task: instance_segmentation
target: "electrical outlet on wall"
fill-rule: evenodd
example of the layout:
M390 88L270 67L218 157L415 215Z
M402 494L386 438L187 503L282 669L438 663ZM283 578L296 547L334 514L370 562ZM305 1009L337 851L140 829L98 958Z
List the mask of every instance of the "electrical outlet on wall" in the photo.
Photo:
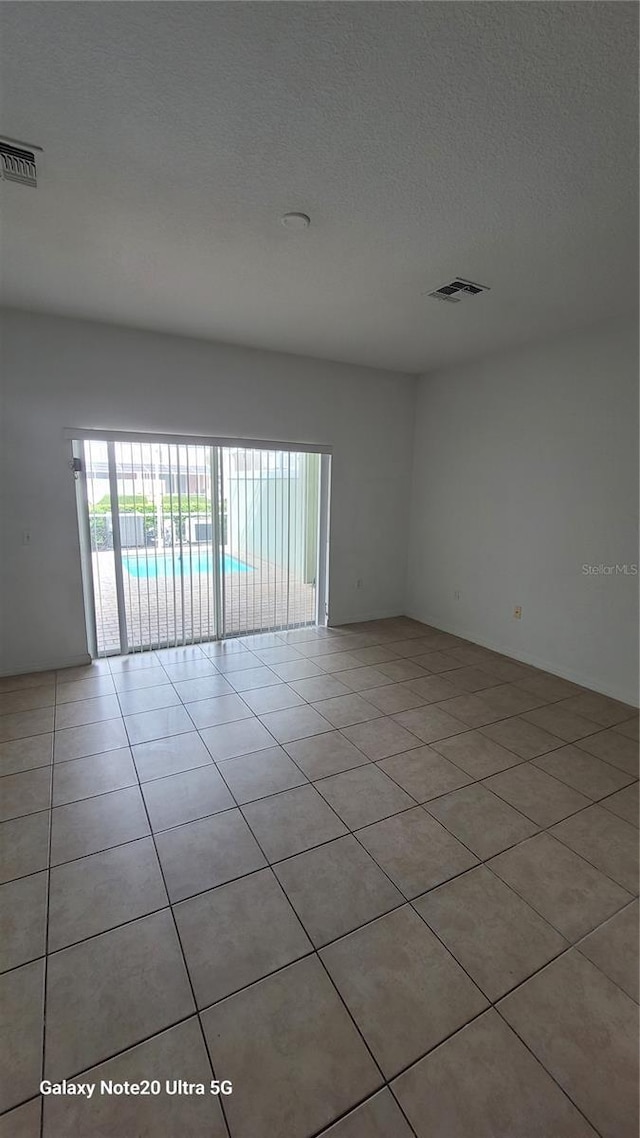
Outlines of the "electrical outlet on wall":
M520 606L515 606L513 611L513 615L514 619L521 619L522 617L522 607Z
M459 590L454 590L454 594L453 594L455 601L459 601L461 597L461 591Z
M358 578L356 581L356 589L360 590L363 586L363 582L362 578Z

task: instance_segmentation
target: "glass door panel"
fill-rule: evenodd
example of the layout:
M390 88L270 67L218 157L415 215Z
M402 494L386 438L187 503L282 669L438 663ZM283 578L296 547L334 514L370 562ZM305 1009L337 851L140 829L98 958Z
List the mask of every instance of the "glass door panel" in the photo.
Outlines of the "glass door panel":
M81 532L85 564L85 590L91 602L86 609L95 614L95 642L99 656L189 644L255 632L291 628L317 622L318 616L318 582L323 593L326 579L326 521L321 525L323 493L325 456L317 453L169 441L150 437L147 442L136 439L88 440L73 445L82 456Z

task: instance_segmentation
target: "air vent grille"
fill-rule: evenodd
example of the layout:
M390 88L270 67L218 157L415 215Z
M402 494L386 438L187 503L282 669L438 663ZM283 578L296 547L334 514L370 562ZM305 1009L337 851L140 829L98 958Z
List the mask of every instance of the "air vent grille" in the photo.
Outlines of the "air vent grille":
M37 184L37 154L41 152L41 148L27 145L11 140L0 138L0 172L3 179L35 188Z
M451 303L458 303L463 299L478 295L489 290L488 286L484 286L458 277L451 282L435 290L428 293L428 296Z

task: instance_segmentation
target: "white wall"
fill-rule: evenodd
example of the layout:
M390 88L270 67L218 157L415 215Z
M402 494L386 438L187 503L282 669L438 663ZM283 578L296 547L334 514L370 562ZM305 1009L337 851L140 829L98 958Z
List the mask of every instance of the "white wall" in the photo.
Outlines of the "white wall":
M638 392L637 332L632 325L616 324L589 333L422 378L418 385L407 609L408 614L627 701L637 703L638 577L622 575L585 576L582 565L637 564ZM523 606L522 620L512 619L515 605Z
M73 427L225 436L332 445L334 449L330 568L330 618L333 623L398 614L404 611L408 514L415 379L397 374L85 322L6 311L2 318L3 437L0 462L2 531L0 593L3 610L0 674L74 663L86 657L74 483L67 465L71 453L63 431ZM31 545L21 544L24 530L31 532Z
M616 325L418 380L411 524L408 513L416 381L390 373L96 324L8 311L0 318L3 408L0 456L0 606L0 674L78 662L86 658L74 487L64 429L75 427L221 435L332 445L334 449L331 533L331 621L337 623L405 612L623 699L637 703L637 577L582 575L582 564L637 563L637 343L633 326ZM405 596L407 534L411 533L407 592ZM515 604L523 605L523 620L511 618ZM22 545L23 530L31 531L31 545Z

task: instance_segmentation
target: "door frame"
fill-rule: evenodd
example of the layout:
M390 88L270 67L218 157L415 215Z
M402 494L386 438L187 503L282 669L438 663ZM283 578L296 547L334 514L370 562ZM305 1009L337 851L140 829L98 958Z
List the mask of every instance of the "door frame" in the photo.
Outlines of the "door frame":
M115 452L115 443L157 443L170 446L197 445L212 448L212 510L214 548L221 548L220 509L223 494L221 466L219 462L220 448L237 447L259 450L320 454L319 516L318 521L318 566L316 584L316 625L326 626L328 617L330 504L332 447L327 444L282 442L270 440L122 431L66 428L63 435L70 444L74 461L80 460L76 489L81 561L88 649L93 659L97 657L98 649L86 465L84 442L93 440L106 443L109 462L109 483L112 508L113 544L120 646L105 655L127 654L131 651L153 650L154 647L130 650L127 633ZM224 630L224 577L214 556L212 573L216 639L221 640L227 636ZM208 636L202 642L210 641Z
M98 648L93 567L91 541L91 532L87 486L84 441L79 439L72 442L72 454L71 467L74 472L76 495L76 505L78 520L79 545L88 653L92 659L98 658Z
M318 571L316 589L316 622L318 626L325 627L328 622L328 616L329 552L330 510L331 484L331 453L321 452L320 469L319 513L318 526Z

